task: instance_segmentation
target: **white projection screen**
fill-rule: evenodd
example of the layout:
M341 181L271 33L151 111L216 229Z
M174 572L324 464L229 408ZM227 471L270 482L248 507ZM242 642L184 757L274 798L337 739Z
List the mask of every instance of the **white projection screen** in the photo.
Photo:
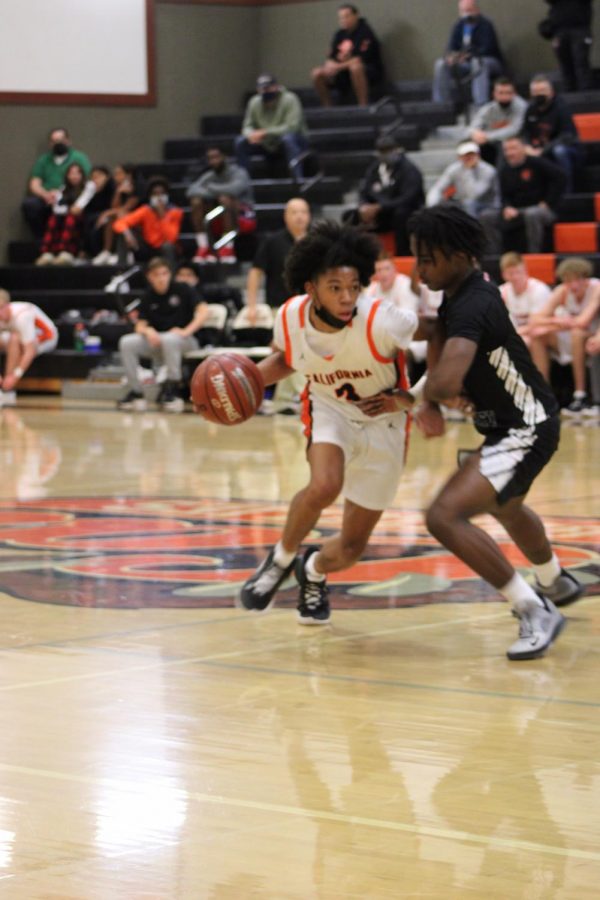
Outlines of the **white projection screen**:
M16 0L16 2L2 2L2 52L0 56L0 102L9 103L127 105L153 105L155 100L154 63L154 0Z

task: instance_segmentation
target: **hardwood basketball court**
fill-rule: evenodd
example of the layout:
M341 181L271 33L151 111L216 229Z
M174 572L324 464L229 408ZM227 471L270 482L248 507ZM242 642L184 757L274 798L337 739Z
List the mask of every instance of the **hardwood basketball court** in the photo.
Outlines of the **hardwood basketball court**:
M394 508L384 515L366 560L332 581L332 625L318 630L296 625L292 587L271 614L257 618L232 608L234 592L277 536L290 497L305 481L304 444L297 421L284 417L256 419L238 428L214 427L194 416L137 415L34 399L17 408L0 410L0 586L2 653L0 759L0 897L15 900L160 900L174 898L251 900L426 900L592 900L600 895L600 701L598 661L600 554L600 427L564 427L560 452L535 485L530 501L545 519L560 556L588 586L588 596L567 611L569 626L544 660L510 664L504 655L517 630L505 603L427 536L420 512L454 465L457 448L477 446L477 436L469 425L450 425L445 439L427 443L414 433L407 468ZM322 518L323 531L337 527L338 508Z

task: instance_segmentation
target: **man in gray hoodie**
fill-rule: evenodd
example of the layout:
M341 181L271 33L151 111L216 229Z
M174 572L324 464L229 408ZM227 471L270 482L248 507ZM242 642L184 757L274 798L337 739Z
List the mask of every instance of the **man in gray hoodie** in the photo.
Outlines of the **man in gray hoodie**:
M247 171L234 163L229 162L222 150L213 146L206 149L206 158L209 168L187 189L187 196L191 203L191 217L198 245L198 249L194 258L199 263L215 262L216 258L210 246L206 229L206 214L219 206L223 208L220 216L222 233L237 232L250 232L256 229L256 224L253 206L254 200L251 182ZM236 262L232 241L218 250L220 262L232 263Z
M527 101L517 94L513 81L509 77L501 76L495 80L493 90L493 99L478 109L465 134L465 140L473 141L479 146L482 159L494 165L501 161L502 141L520 134L524 123Z
M500 193L497 172L493 166L481 160L478 145L470 140L459 145L457 149L458 160L448 166L426 195L426 206L434 206L446 200L458 204L466 212L476 218L484 209L500 209Z

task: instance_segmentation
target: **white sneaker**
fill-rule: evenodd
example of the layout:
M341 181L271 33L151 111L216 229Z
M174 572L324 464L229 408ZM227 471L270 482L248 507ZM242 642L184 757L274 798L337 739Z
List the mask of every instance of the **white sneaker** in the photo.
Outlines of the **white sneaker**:
M114 253L110 253L108 254L107 263L105 264L112 266L116 266L118 263L118 254Z
M174 413L182 413L185 408L185 404L184 400L180 397L173 397L173 398L162 403L162 409Z
M66 251L63 251L55 258L54 263L56 265L72 265L75 263L75 259L74 255Z
M584 407L581 414L582 414L583 418L597 419L600 418L600 405L592 404Z
M566 624L566 620L549 599L541 598L543 605L532 602L531 606L518 613L513 609L513 614L520 620L519 629L519 638L507 649L507 655L510 660L526 660L541 657L560 634Z
M47 252L40 255L35 262L35 266L41 266L50 265L54 264L54 255L48 252Z
M108 265L111 254L108 250L103 250L96 256L92 259L92 264L98 266L104 265Z
M0 405L8 407L14 407L17 403L17 398L16 393L13 389L13 391L7 391L1 392L1 398Z

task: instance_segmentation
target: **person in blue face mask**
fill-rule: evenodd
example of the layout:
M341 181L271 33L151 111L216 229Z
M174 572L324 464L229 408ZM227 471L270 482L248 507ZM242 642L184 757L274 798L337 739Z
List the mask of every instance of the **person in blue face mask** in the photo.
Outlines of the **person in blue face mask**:
M248 102L245 112L241 135L235 140L235 156L237 164L250 171L252 156L259 155L271 160L284 155L290 169L297 178L303 178L302 162L297 159L307 147L306 135L307 131L302 106L297 95L280 85L274 75L266 73L259 76L256 85L256 93Z

